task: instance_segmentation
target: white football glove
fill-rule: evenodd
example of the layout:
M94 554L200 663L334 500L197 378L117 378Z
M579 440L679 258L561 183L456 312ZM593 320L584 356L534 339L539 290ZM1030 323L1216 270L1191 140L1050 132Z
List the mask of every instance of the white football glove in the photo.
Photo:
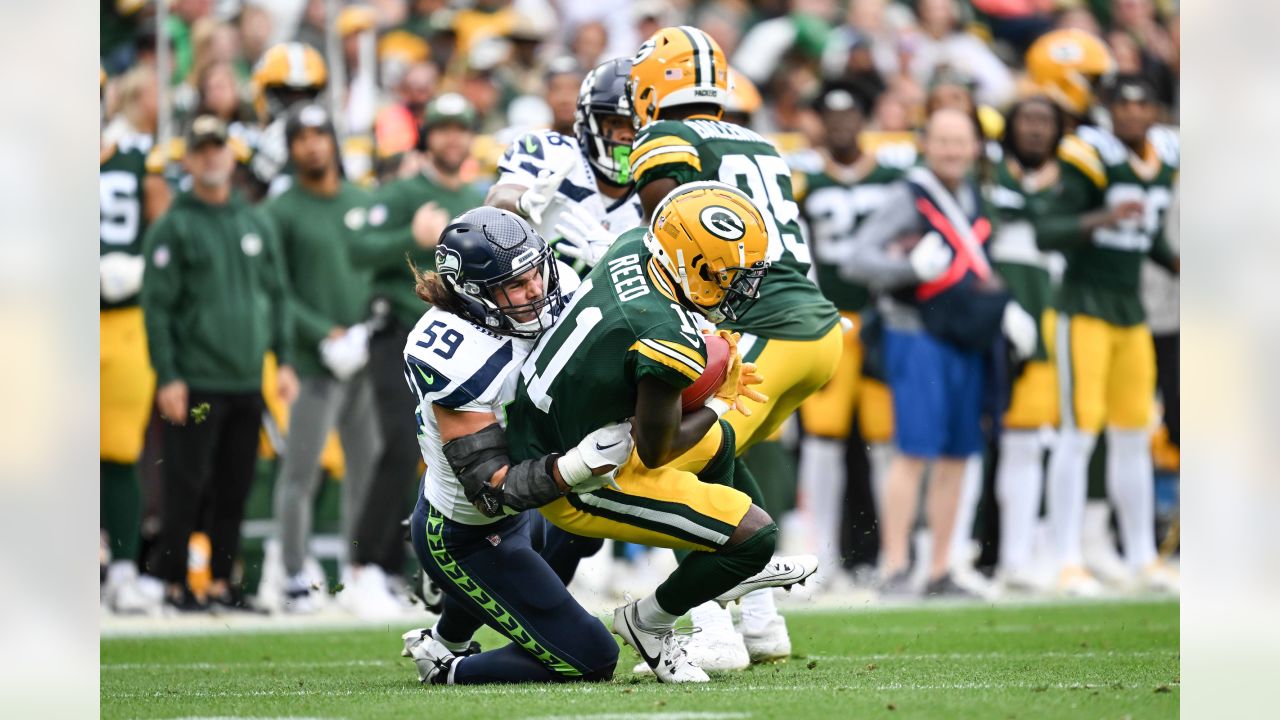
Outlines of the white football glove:
M942 275L950 265L952 260L952 252L941 236L936 232L928 232L909 253L908 260L914 272L921 282L929 282Z
M1011 343L1018 358L1024 360L1031 357L1035 351L1037 343L1037 325L1033 317L1029 314L1015 301L1010 301L1005 308L1002 320L1002 331Z
M321 359L337 379L343 381L350 379L367 364L369 357L368 348L369 330L367 325L362 323L350 326L343 335L337 338L327 338L320 343Z
M561 212L557 219L554 230L563 238L556 246L557 251L561 254L581 261L591 268L598 263L617 236L608 230L586 210L579 205L571 205Z
M534 183L520 197L517 202L518 210L536 225L541 225L543 214L555 198L561 183L573 168L577 158L566 158L566 162L560 167L553 170L549 169L540 170Z
M100 294L102 299L108 302L117 302L137 294L141 288L145 265L144 258L121 252L113 252L100 257Z
M572 491L578 493L591 492L608 485L617 487L613 480L618 468L625 463L634 446L631 436L631 425L629 420L604 426L588 434L574 449L572 448L556 461L562 478ZM598 476L592 474L592 469L611 465L615 468L609 472Z

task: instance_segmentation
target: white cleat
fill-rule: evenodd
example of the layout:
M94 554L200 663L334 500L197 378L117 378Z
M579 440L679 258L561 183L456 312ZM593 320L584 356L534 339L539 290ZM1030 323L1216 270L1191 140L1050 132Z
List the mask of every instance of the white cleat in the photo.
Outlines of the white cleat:
M410 653L417 667L419 680L423 684L443 684L447 681L448 675L456 658L450 651L428 634L426 638L412 647Z
M691 662L674 629L657 632L646 630L640 626L636 610L637 602L633 601L615 610L612 629L627 644L637 651L641 658L655 674L658 680L665 683L700 683L709 681L707 673Z
M403 647L401 657L412 657L412 650L430 637L430 628L418 628L406 632L402 634Z
M792 647L785 620L781 615L772 617L767 624L757 630L743 627L742 638L751 662L771 662L789 658L792 652Z
M1072 565L1063 568L1060 573L1057 586L1059 592L1067 596L1091 598L1100 596L1103 592L1103 587L1094 576L1082 566Z
M1029 569L1023 569L1009 570L1001 568L996 571L996 584L1003 596L1034 596L1046 594L1050 589L1044 579Z
M339 595L339 601L347 610L362 620L383 620L401 617L405 612L405 608L388 589L386 576L380 567L369 563L354 572L354 582Z
M812 555L800 555L778 557L770 561L761 571L739 583L739 584L714 599L723 607L758 589L780 587L788 589L797 584L803 585L818 569L818 559Z
M1158 560L1146 566L1138 575L1138 582L1142 588L1176 595L1180 593L1180 574L1177 568L1168 563Z
M700 630L690 637L685 647L691 661L705 671L729 671L746 669L750 664L750 658L742 637L734 627L732 616L728 610L713 602L707 602L691 610L692 624Z

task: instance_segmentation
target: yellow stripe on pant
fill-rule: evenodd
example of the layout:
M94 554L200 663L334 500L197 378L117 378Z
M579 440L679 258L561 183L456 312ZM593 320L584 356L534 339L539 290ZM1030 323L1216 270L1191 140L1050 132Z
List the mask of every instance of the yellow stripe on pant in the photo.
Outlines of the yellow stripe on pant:
M767 343L755 361L764 383L754 387L770 398L763 405L746 399L751 415L745 416L735 410L729 411L723 418L733 426L737 440L736 452L739 456L753 445L770 438L808 397L821 388L831 379L840 363L844 345L842 326L837 324L821 338L809 341L799 341L757 338L757 343ZM721 447L722 435L717 424L697 445L671 463L671 467L692 472L700 471Z
M566 531L586 537L603 538L651 546L685 550L713 550L725 544L752 504L751 499L744 493L729 486L702 482L692 473L666 466L654 469L646 468L634 451L615 479L620 491L605 489L593 493L561 498L539 509L548 521ZM714 427L717 439L721 436L718 422Z
M142 310L140 306L100 311L100 458L125 465L136 462L142 451L146 429L151 415L151 405L155 388L155 375L150 365Z

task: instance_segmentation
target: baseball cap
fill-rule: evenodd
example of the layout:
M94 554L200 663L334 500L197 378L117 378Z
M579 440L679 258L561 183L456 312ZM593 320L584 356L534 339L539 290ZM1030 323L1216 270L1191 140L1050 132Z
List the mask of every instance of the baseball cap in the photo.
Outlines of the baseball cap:
M454 121L469 128L474 128L476 121L476 111L470 102L464 97L457 93L447 93L437 97L426 106L424 117L424 127L429 128Z
M187 147L193 150L207 143L216 143L222 145L227 143L228 136L226 124L219 118L213 115L206 114L198 116L194 119L188 129L186 139Z
M291 143L300 132L306 128L319 129L332 135L335 134L333 122L327 109L319 103L307 102L297 104L290 108L287 116L285 128L286 142Z

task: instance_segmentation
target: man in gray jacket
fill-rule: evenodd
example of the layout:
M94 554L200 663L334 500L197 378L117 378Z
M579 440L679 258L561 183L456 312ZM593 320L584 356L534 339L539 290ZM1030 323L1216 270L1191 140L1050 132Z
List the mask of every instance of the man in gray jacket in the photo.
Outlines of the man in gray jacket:
M926 167L913 168L904 180L890 188L883 203L856 232L842 271L850 280L863 283L883 294L879 303L885 326L885 365L894 405L896 455L888 472L881 524L881 572L886 594L907 592L909 537L924 471L933 466L925 511L934 542L926 594L963 594L949 574L949 552L967 459L981 450L983 439L980 425L984 354L1003 330L1022 357L1030 354L1036 342L1035 321L1009 297L992 269L983 247L993 228L972 174L981 149L978 131L970 117L956 110L940 110L929 118L922 141Z

